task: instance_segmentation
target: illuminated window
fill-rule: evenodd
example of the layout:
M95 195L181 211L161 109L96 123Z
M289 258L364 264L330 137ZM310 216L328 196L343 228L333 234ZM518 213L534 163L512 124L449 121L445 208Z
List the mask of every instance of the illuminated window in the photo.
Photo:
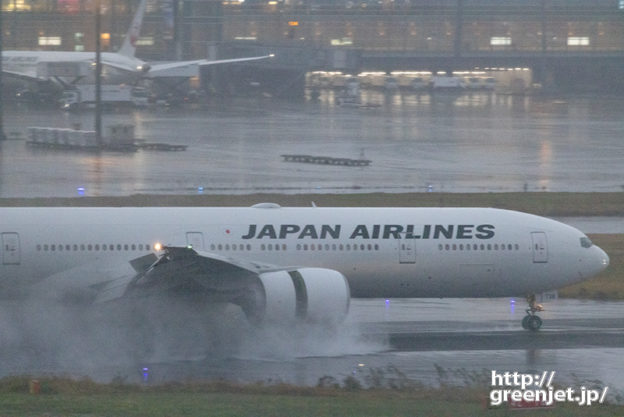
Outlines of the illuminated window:
M136 41L135 45L138 46L150 46L154 45L154 38L152 37L141 37Z
M44 36L40 36L38 40L38 45L41 46L60 46L61 44L61 37L57 36L49 37Z
M570 46L589 46L590 44L589 37L568 37L567 41L567 45Z
M510 37L491 37L490 44L492 46L510 46L512 42Z

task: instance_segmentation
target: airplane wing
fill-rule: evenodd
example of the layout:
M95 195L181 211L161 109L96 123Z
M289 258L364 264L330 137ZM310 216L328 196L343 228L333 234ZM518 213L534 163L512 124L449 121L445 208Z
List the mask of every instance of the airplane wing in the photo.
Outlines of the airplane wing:
M217 65L235 63L254 61L267 59L272 57L275 55L272 54L263 56L217 60L206 60L206 59L187 61L171 62L156 64L151 64L146 76L149 78L164 77L187 77L199 75L199 66Z
M243 291L251 285L258 275L265 272L283 269L275 266L255 263L250 263L232 258L226 258L212 253L196 251L191 248L179 247L167 247L161 257L142 272L138 273L134 280L129 285L124 295L139 296L144 296L152 294L175 293L179 294L190 293L195 294L199 292L210 294L214 297L230 301L232 297L236 298L237 292Z
M232 303L240 306L250 320L254 322L299 318L342 319L348 310L350 292L346 278L337 271L319 268L285 267L221 256L213 253L197 251L186 247L166 247L160 257L150 254L125 262L109 259L105 262L87 264L53 275L41 283L40 292L63 302L76 302L84 304L143 299L151 297L173 297L190 302L213 303Z
M2 73L8 76L13 77L27 81L44 80L44 78L43 77L39 77L35 74L26 73L26 72L22 73L8 70L3 70Z

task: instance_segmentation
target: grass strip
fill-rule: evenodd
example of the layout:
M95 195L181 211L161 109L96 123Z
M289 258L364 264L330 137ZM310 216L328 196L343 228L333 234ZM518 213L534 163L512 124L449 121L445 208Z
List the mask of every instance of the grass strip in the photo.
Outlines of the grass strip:
M135 195L119 197L35 198L0 198L0 207L49 206L110 206L114 207L171 206L248 206L262 202L274 202L286 207L291 206L311 206L312 202L321 207L492 207L517 210L544 216L624 216L624 192L604 193L525 192L521 193L371 193L335 194L267 194L231 195Z
M436 388L414 387L398 389L364 389L360 387L299 387L287 385L276 385L268 386L260 384L238 385L221 382L207 383L170 384L158 386L143 386L119 384L97 384L87 379L47 378L40 380L41 391L39 395L28 394L29 377L10 377L0 380L0 416L76 416L105 417L122 416L128 417L213 416L287 416L291 417L302 416L446 416L469 415L492 416L527 415L521 411L513 411L505 406L491 408L487 406L488 388L462 387L448 387ZM584 417L622 415L622 406L596 404L589 407L582 407L575 404L557 404L554 408L543 410L530 410L530 416L549 416Z

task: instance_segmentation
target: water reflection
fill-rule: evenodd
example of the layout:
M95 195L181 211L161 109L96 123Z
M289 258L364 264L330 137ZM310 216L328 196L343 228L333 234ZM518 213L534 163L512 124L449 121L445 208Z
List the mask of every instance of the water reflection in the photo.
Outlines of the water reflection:
M361 106L341 106L336 103L338 91L322 89L318 99L296 102L249 99L223 99L195 109L158 109L104 114L104 125L127 123L135 125L136 137L152 141L189 145L187 152L171 153L141 151L134 154L104 153L98 156L59 151L43 151L27 147L22 141L5 143L0 154L1 196L74 195L77 186L84 186L89 193L120 195L141 192L174 193L195 193L200 185L206 193L274 191L281 192L425 191L430 183L436 191L519 191L523 190L578 191L620 191L624 181L624 167L621 162L624 132L624 103L616 97L570 97L560 98L505 95L489 92L456 93L396 92L388 94L379 89L360 90ZM28 126L81 127L86 130L94 123L91 112L68 114L57 111L8 107L4 131L25 134ZM353 168L282 162L281 154L308 154L350 158L358 158L362 151L374 162L369 167Z

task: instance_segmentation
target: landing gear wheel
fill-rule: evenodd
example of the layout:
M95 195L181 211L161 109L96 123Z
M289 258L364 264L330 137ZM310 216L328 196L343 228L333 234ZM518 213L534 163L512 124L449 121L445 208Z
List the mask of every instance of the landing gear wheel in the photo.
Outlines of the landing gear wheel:
M527 326L528 330L535 331L539 330L540 329L542 325L542 321L540 317L536 315L531 315L533 316L526 316L529 318L527 322Z
M542 305L536 302L536 298L534 294L530 294L527 296L527 300L529 307L526 311L527 315L523 318L522 323L522 327L527 330L536 331L540 329L542 325L542 321L540 317L536 315L536 312L543 311L544 309Z
M528 323L532 316L531 315L527 315L523 318L522 323L523 329L529 330Z

